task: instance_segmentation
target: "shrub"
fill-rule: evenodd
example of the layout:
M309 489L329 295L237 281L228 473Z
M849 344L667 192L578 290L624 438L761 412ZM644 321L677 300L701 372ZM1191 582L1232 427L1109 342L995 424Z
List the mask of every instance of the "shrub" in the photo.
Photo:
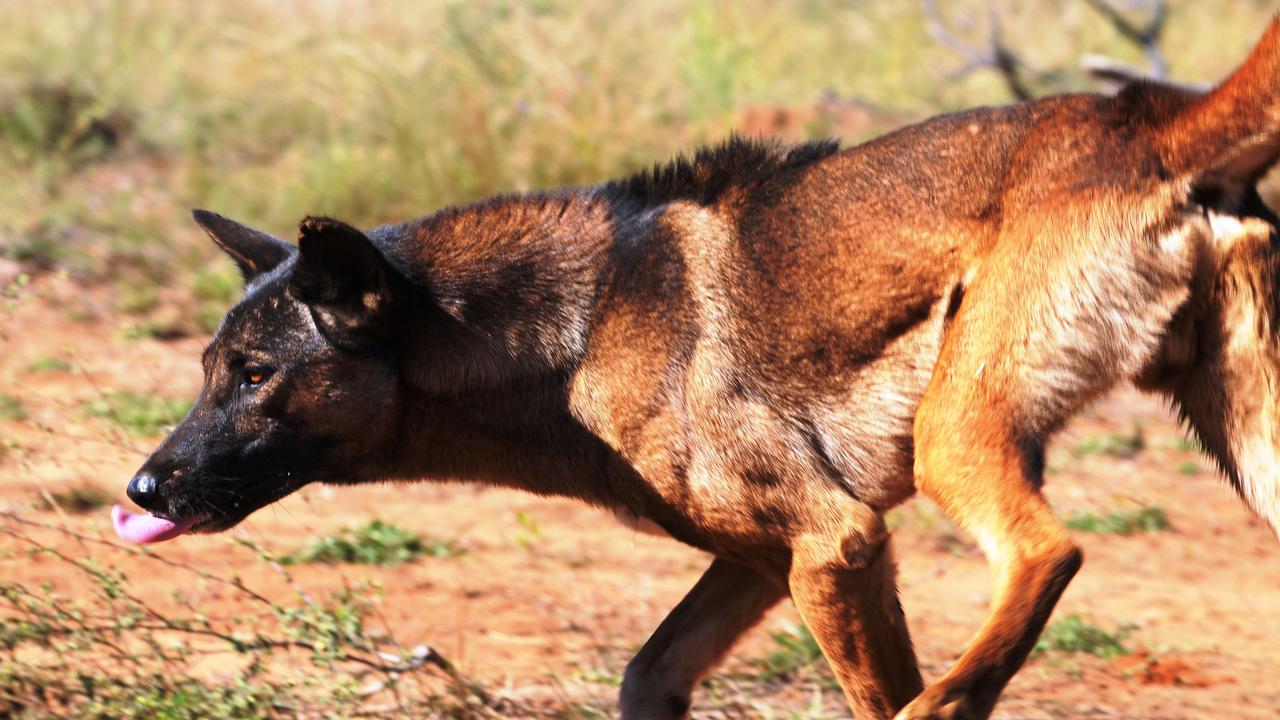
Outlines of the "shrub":
M277 571L285 592L253 588L237 576L222 576L145 549L128 547L7 512L0 514L0 532L35 554L64 565L89 583L66 595L50 584L28 585L19 578L0 578L0 717L33 720L37 718L140 718L160 720L377 716L381 717L496 718L509 716L519 707L492 697L425 644L410 648L398 644L376 611L376 588L366 582L313 598L270 555L251 543L239 541ZM216 588L225 599L238 601L240 615L207 614L177 593L168 605L143 600L111 558L130 555L173 577ZM209 656L228 653L236 657L213 675L206 669ZM69 539L75 551L62 550L57 538Z

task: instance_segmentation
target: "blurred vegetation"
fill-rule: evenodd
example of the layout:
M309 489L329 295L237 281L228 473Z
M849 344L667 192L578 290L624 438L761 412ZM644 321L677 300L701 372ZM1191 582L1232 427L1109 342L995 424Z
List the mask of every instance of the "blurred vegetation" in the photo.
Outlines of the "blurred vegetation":
M1077 615L1069 615L1052 623L1045 629L1033 650L1033 655L1054 652L1074 654L1083 653L1105 658L1117 657L1128 653L1129 649L1124 645L1124 641L1135 628L1130 625L1122 626L1113 633L1089 622Z
M1156 505L1129 510L1114 510L1103 516L1092 513L1076 513L1063 520L1065 527L1083 532L1126 535L1169 531L1173 529L1165 511Z
M17 421L26 419L28 414L23 404L20 399L12 395L6 394L0 394L0 420L12 420Z
M414 217L443 206L503 192L604 181L724 136L739 125L739 110L749 106L807 107L829 96L857 100L910 117L1009 99L1003 81L992 71L950 75L963 60L930 38L918 3L877 0L786 3L658 0L644 3L571 2L245 1L176 4L165 0L49 0L0 4L0 167L0 253L35 271L57 268L116 285L122 312L143 314L160 304L156 286L204 293L188 311L200 320L191 327L166 324L155 335L209 331L229 298L197 277L217 255L185 218L188 207L206 206L283 234L304 214L325 212L365 226ZM1006 40L1032 68L1068 68L1056 89L1091 87L1076 69L1083 53L1103 53L1141 66L1141 54L1083 2L994 2ZM1165 36L1173 75L1192 80L1213 79L1237 61L1272 8L1265 2L1200 3L1176 0ZM987 2L946 2L945 17L982 44Z
M413 561L421 557L455 557L464 553L453 541L432 540L379 519L374 519L359 528L345 529L337 534L320 538L299 553L283 557L280 561L285 564L316 563L350 563L389 566Z
M1132 459L1146 449L1146 442L1141 423L1135 422L1130 432L1121 432L1113 433L1103 438L1089 439L1082 443L1071 451L1072 456L1076 458L1099 454L1118 459Z
M85 514L107 506L113 501L115 496L101 485L86 481L62 490L50 491L41 494L42 506L52 510L59 510L75 514Z
M116 425L128 430L141 437L153 437L159 435L162 430L179 422L191 406L190 400L165 398L129 391L107 392L86 404L85 411L91 416L104 418Z
M814 671L824 674L829 672L820 647L808 627L801 624L793 624L770 634L775 644L775 649L763 657L753 660L751 664L757 668L761 679L768 681L793 678L799 674ZM826 680L833 682L832 678L827 674Z

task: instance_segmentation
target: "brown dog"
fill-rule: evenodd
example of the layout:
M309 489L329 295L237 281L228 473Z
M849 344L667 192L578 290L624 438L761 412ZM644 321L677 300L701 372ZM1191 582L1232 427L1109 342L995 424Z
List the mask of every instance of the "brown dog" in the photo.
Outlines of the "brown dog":
M770 607L789 595L810 625L859 718L985 718L1030 649L1082 557L1040 494L1045 442L1082 404L1128 378L1170 397L1248 503L1274 526L1280 519L1280 261L1276 218L1260 201L1254 185L1280 154L1280 26L1277 21L1242 68L1208 94L1141 82L1112 97L1077 95L939 117L840 153L832 143L775 148L738 141L625 181L587 189L500 199L365 233L330 219L304 220L297 247L207 212L195 218L240 264L249 286L204 355L205 386L194 408L130 483L129 495L151 514L115 513L120 535L138 543L225 528L309 481L346 483L391 478L466 478L584 499L659 528L717 558L626 669L621 712L627 718L681 718L697 682ZM924 690L896 594L884 513L920 489L978 541L996 571L989 617L951 671Z

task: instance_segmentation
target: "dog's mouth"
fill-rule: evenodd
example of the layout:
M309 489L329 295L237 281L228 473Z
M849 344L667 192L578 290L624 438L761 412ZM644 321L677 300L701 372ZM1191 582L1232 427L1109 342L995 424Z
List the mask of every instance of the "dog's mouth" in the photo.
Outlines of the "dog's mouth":
M193 530L198 530L200 525L209 519L203 516L179 520L173 520L148 513L135 513L119 505L114 505L111 512L113 526L118 537L127 542L135 544L148 544L161 542L172 539Z

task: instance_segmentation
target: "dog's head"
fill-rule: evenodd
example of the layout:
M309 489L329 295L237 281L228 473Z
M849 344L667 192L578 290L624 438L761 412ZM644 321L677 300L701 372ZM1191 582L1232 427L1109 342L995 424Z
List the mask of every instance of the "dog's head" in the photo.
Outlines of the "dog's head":
M298 247L214 214L196 210L195 221L235 260L246 280L245 297L229 311L203 355L204 385L194 407L152 454L128 485L128 496L148 513L137 515L118 507L112 511L118 535L132 542L158 542L186 532L213 532L231 527L256 510L313 481L351 480L351 468L373 465L395 445L400 405L399 372L390 333L395 275L369 239L354 228L330 219L308 218L300 226Z

